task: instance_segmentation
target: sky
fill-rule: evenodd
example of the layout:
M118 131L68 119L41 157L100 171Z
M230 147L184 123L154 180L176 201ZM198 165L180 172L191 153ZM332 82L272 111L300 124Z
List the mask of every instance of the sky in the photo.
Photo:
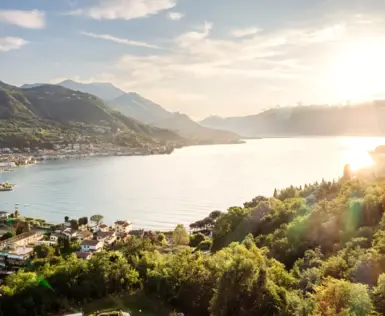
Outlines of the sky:
M55 83L68 78L80 82L110 82L127 92L136 92L170 110L185 113L196 119L202 119L208 115L239 116L254 114L271 107L304 104L340 104L352 101L385 97L385 84L383 78L385 71L385 0L117 0L0 0L0 81L15 85L40 82Z

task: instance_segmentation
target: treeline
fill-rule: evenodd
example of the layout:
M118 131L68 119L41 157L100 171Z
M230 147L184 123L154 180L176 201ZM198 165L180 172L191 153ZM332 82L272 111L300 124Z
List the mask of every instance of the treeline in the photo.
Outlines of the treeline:
M272 197L259 196L240 207L232 207L226 212L216 214L215 219L203 221L195 229L212 227L212 241L205 235L188 236L180 225L172 235L177 245L167 252L164 238L133 238L126 243L118 244L114 250L97 254L87 261L78 260L73 254L58 256L53 252L45 252L26 269L8 277L2 289L4 295L0 298L0 310L3 315L45 315L49 313L58 313L111 294L142 291L149 297L188 315L239 316L256 315L385 315L385 195L385 182L381 180L342 180L331 182L323 182L299 187L290 187L280 191L276 190ZM196 250L196 246L202 242L202 237L205 243L212 244L210 252Z

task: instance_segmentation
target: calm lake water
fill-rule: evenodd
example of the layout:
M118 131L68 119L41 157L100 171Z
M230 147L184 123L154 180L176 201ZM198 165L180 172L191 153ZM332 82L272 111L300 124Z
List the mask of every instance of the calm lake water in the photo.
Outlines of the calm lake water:
M290 185L299 185L323 179L330 180L341 176L344 164L351 163L355 169L372 163L367 151L385 143L385 138L297 138L295 139L273 139L251 140L242 145L223 145L190 147L177 150L171 155L159 156L95 158L48 162L33 166L19 168L13 171L0 174L0 180L16 184L17 188L12 192L0 192L0 209L12 211L16 202L20 204L20 210L23 215L47 219L51 222L62 222L66 215L75 218L99 213L104 214L106 223L110 224L119 218L133 221L135 228L159 229L173 229L177 223L188 224L204 217L214 210L225 210L231 206L240 205L258 195L272 195L274 188L283 188Z

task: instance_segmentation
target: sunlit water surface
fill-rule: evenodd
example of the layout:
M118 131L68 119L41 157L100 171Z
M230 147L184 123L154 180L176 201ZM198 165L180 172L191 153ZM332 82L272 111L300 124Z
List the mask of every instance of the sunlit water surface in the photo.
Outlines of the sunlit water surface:
M229 206L240 205L258 195L272 195L274 188L283 188L290 185L299 185L323 179L332 180L341 176L344 164L349 163L356 169L373 163L367 151L385 143L385 138L288 138L286 139L271 139L251 140L242 145L225 145L190 147L177 150L170 155L160 156L91 158L80 160L69 160L46 162L38 165L19 168L14 171L0 174L0 181L7 181L17 185L14 192L0 192L0 209L13 210L15 203L19 204L22 215L43 218L51 222L61 222L66 215L75 218L100 213L105 216L105 222L109 224L118 219L127 219L133 221L135 228L160 229L170 229L179 223L188 224L204 217L213 210L226 210Z

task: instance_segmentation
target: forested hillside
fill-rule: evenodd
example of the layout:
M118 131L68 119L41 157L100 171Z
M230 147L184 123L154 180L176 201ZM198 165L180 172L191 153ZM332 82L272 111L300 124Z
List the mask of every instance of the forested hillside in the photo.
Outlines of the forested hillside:
M183 228L179 227L174 232L171 251L165 244L165 237L162 233L143 239L133 237L127 242L118 244L114 249L97 254L90 260L78 260L72 253L52 249L33 261L29 268L9 276L1 289L4 294L0 299L0 311L5 315L41 315L79 308L84 303L113 294L122 293L141 293L156 301L188 315L240 316L259 315L385 315L385 183L382 179L370 180L351 180L345 178L338 181L318 183L275 191L272 197L259 196L240 207L232 207L226 212L214 212L207 218L192 224L193 230L213 227L213 240L199 234L189 236L183 234ZM41 280L47 282L51 287L43 286ZM211 252L205 251L212 244Z
M139 147L147 143L165 142L170 141L183 143L184 139L172 131L165 130L144 124L132 118L127 117L107 107L102 100L93 95L68 89L58 85L43 85L22 89L0 82L0 144L14 147L31 146L48 147L57 142L72 142L81 140L89 142L97 142L116 143L124 146Z

